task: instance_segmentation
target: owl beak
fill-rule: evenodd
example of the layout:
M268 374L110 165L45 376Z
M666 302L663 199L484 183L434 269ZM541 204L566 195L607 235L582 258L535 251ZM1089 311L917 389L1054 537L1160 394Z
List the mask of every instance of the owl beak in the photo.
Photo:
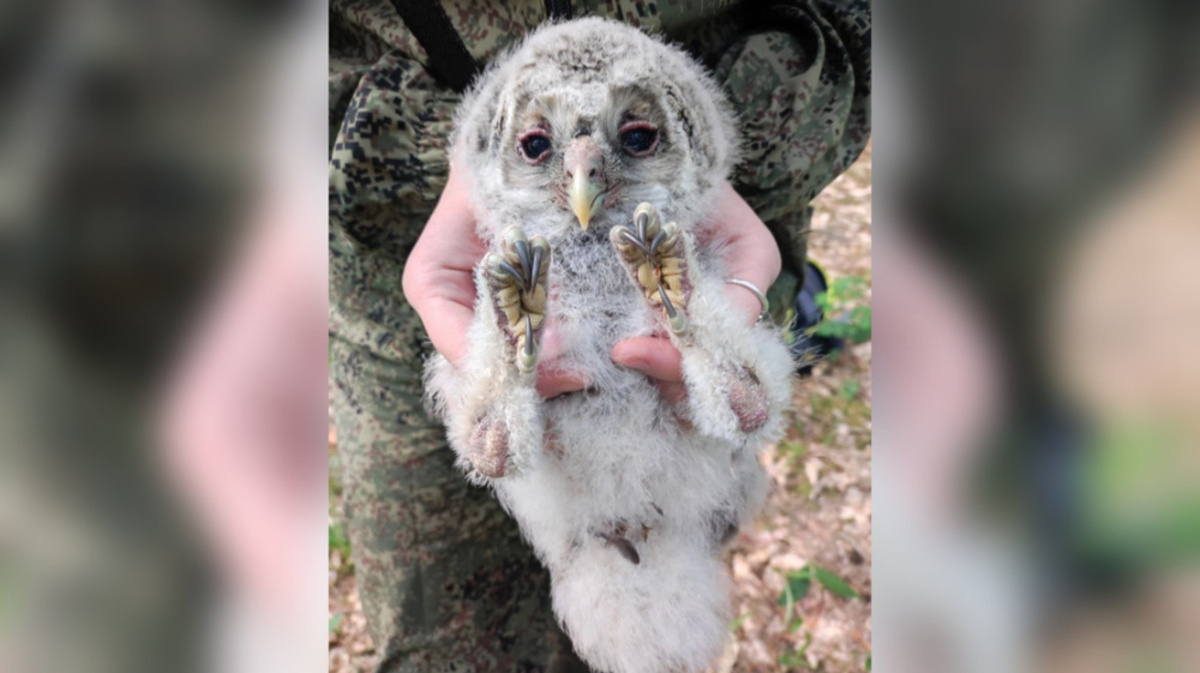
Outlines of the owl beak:
M572 179L568 191L572 209L582 228L586 231L593 215L600 210L599 200L603 194L603 190L600 185L588 179L585 173L578 171Z
M604 181L604 161L602 152L590 137L582 136L571 141L565 156L565 168L567 175L567 194L570 205L582 228L586 231L592 218L602 209L602 198L605 192L606 185Z

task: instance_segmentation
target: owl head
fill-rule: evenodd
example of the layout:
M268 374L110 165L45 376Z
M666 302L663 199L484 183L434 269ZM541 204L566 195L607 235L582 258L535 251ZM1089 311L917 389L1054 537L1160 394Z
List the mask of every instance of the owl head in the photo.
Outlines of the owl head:
M459 108L452 156L457 170L466 170L484 234L490 234L488 222L511 221L535 222L549 235L605 234L613 224L627 223L636 204L647 200L682 223L695 220L686 211L704 212L715 186L727 176L736 160L737 144L733 119L723 95L704 69L683 52L620 22L591 18L545 26L528 36L518 48L496 59L471 90Z

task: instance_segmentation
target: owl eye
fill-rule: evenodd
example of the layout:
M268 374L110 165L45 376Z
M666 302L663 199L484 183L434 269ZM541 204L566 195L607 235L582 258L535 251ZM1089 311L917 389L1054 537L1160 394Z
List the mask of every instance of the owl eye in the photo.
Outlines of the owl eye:
M518 144L523 157L528 163L536 165L545 159L549 155L551 148L551 142L549 136L543 131L539 129L528 132L521 137Z
M651 154L656 147L658 139L658 131L653 125L647 122L632 122L622 127L620 131L620 137L621 145L628 154L635 157L642 157Z

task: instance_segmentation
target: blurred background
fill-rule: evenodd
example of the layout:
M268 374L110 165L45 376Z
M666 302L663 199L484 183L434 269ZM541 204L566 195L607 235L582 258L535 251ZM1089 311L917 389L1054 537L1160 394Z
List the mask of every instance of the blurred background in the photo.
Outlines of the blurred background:
M877 6L875 41L875 309L874 598L875 665L881 671L1200 671L1200 412L1200 99L1200 8L1194 3L1070 0L976 2L910 0Z
M217 671L322 670L324 621L325 209L325 9L319 2L17 1L0 8L0 671Z

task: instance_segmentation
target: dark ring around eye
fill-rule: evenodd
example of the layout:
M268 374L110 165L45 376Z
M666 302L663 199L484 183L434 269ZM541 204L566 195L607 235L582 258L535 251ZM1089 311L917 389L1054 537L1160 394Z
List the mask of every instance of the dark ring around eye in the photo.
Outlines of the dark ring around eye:
M549 156L552 145L549 135L543 129L534 129L523 134L518 141L518 150L526 162L532 165L536 165L542 162Z
M622 126L619 131L621 144L627 154L636 157L642 157L650 155L657 147L659 136L657 127L652 123L644 121L633 121Z

